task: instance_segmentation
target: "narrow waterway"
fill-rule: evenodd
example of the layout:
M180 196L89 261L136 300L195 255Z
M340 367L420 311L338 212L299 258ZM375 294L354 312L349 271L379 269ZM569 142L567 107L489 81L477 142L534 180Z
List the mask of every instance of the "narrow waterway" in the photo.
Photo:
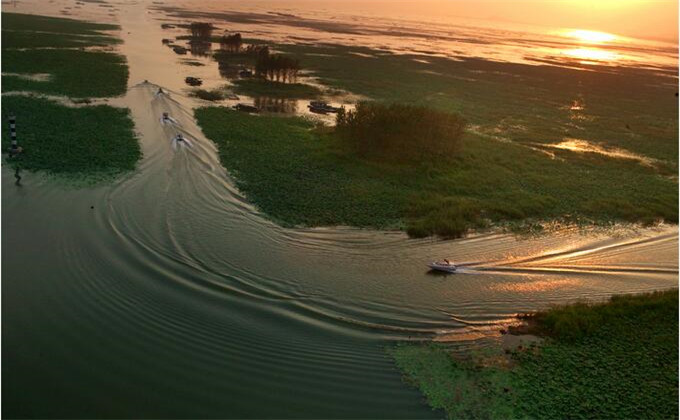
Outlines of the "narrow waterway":
M162 33L146 2L121 6L122 51L130 65L130 88L126 96L110 102L131 109L145 156L136 171L108 185L77 189L40 175L24 174L21 187L14 186L14 173L4 166L2 173L3 408L7 417L340 418L419 418L442 417L425 406L419 393L405 384L384 350L394 340L447 339L463 350L493 343L500 325L514 314L580 298L600 299L615 293L632 293L676 286L678 279L678 227L664 226L648 229L566 230L529 239L489 233L455 241L408 240L405 235L344 228L283 230L256 212L237 191L218 159L215 146L203 136L192 117L196 102L177 87L182 82L172 56L158 51ZM439 276L426 273L426 261L447 257L465 265L460 275ZM180 131L192 144L173 148L171 138ZM167 111L179 124L160 124L159 116ZM170 95L155 95L161 85Z

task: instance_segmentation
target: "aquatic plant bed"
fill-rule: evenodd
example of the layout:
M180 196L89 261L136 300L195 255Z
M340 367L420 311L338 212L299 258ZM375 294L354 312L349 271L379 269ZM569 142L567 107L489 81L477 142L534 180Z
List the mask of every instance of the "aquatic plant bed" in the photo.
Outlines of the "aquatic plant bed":
M594 305L577 304L554 308L534 316L533 328L547 337L544 343L516 349L507 355L477 357L473 360L458 360L451 356L446 347L433 345L406 345L394 347L391 352L407 381L421 389L431 407L446 410L449 418L546 418L610 419L619 418L677 418L678 408L678 289L668 291L629 296L615 296L608 302Z
M119 43L118 39L101 32L118 29L118 26L39 16L3 13L3 53L2 71L12 75L3 75L2 93L16 91L65 96L75 104L88 104L91 97L105 97L123 94L127 90L128 69L124 57L111 52L73 49L74 46L107 46ZM133 131L133 123L127 109L104 106L85 106L71 107L44 98L4 94L3 99L3 114L13 113L17 119L17 129L19 144L24 150L19 159L8 161L24 169L42 171L74 177L103 178L133 169L141 156L140 147ZM2 141L3 153L9 146L9 128L3 124Z
M69 48L76 46L105 46L117 44L120 40L99 31L117 29L114 25L97 24L67 19L4 13L2 17L3 29L2 73L35 74L50 74L49 80L36 81L12 75L2 76L3 83L2 92L17 91L28 91L82 98L87 97L103 97L121 95L127 90L128 69L124 57L113 52L91 51ZM40 31L55 31L57 34L45 34Z
M524 222L529 220L568 217L582 217L592 222L677 220L677 181L660 176L654 169L631 162L613 159L598 159L588 154L565 157L572 152L555 150L557 159L514 142L501 142L471 133L465 134L460 141L460 150L451 160L426 162L421 164L402 164L358 158L329 128L318 128L311 122L300 117L283 118L248 115L217 106L197 109L195 115L205 134L219 146L221 162L235 178L241 191L266 214L284 225L347 225L382 228L405 228L411 236L439 235L445 237L459 236L471 228L486 227L489 223Z
M313 99L318 97L323 93L320 89L314 86L300 83L287 83L273 82L258 78L245 79L235 80L233 89L235 93L251 96L261 96L275 98L300 99Z
M16 96L3 96L3 111L13 113L17 118L19 144L26 150L16 162L23 169L80 177L106 177L134 169L137 161L141 158L140 146L134 134L133 125L128 110L104 105L70 108L48 100L30 97ZM3 123L2 140L2 150L7 150L10 142L8 125Z
M103 35L103 31L112 31L120 29L118 25L95 23L71 19L35 15L31 14L9 13L2 13L2 27L3 31L36 31L72 35L77 37L90 36L94 36L99 37ZM110 37L110 43L120 42L114 38ZM7 48L7 45L2 46Z

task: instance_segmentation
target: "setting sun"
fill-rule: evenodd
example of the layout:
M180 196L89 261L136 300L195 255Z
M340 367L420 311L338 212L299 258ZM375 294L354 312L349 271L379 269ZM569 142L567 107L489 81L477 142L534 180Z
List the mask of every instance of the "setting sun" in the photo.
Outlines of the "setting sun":
M577 39L583 42L595 44L600 44L610 42L618 38L616 35L604 32L595 31L587 30L571 30L564 33L565 36L572 38Z

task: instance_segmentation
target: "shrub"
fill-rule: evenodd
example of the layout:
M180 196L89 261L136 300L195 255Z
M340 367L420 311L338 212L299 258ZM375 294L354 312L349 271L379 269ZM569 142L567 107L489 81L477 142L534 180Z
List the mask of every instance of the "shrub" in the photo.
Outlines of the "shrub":
M211 101L218 101L222 100L226 98L225 94L221 90L217 89L213 90L197 89L191 95L204 100Z
M456 114L436 110L421 106L402 104L384 104L376 102L359 102L355 110L338 112L336 120L336 131L360 156L401 161L417 161L447 159L456 154L466 125L465 119Z

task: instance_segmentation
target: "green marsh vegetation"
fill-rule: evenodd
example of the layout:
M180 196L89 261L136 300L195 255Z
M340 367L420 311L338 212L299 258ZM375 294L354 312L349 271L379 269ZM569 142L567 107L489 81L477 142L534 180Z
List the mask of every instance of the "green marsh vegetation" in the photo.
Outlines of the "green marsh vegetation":
M128 110L104 105L71 107L32 94L46 94L64 96L75 104L85 105L91 102L90 98L118 95L126 92L128 72L124 57L111 52L72 49L73 45L84 46L111 46L117 44L119 40L102 32L117 29L114 25L105 25L60 18L3 13L3 71L17 75L3 75L3 93L20 91L24 95L3 95L3 114L16 114L18 139L25 152L10 163L25 169L65 175L71 177L106 178L134 168L142 153L134 134L133 125ZM2 132L2 148L6 151L10 142L7 129ZM35 74L48 74L44 79L29 77ZM50 31L55 33L43 34L39 31Z
M19 143L25 150L21 157L21 168L29 170L68 175L101 174L115 174L134 169L136 163L141 156L140 147L134 135L134 127L127 109L100 105L75 108L63 106L49 100L32 97L16 96L4 96L3 101L3 108L12 111L17 117ZM2 134L2 146L5 151L9 146L9 131L6 127Z
M101 32L116 29L113 25L102 25L60 18L53 18L7 13L2 13L3 32L3 58L2 69L3 73L35 74L51 74L48 81L37 81L15 76L3 76L3 92L16 91L27 91L80 98L113 96L123 94L126 89L128 74L125 58L115 53L99 51L91 51L70 48L76 44L80 47L113 45L119 42L116 38L106 35ZM49 30L57 33L53 35L40 33ZM48 46L50 49L37 49Z
M450 418L575 418L592 419L615 418L677 418L678 407L678 290L673 290L647 294L612 297L609 302L595 304L581 303L556 307L530 316L532 331L545 336L544 343L515 349L506 355L479 355L471 360L455 359L443 345L400 345L390 350L406 380L421 390L432 407L445 410Z
M349 224L368 227L401 227L414 237L434 235L449 238L463 235L470 230L499 225L522 231L556 219L569 223L589 224L677 222L678 119L673 71L599 67L588 69L497 62L470 58L459 60L413 54L394 54L384 50L340 45L273 44L272 49L298 58L300 66L311 71L328 88L354 93L393 107L411 106L460 115L468 122L466 132L455 144L456 151L449 160L435 154L430 160L414 159L416 141L401 160L370 157L363 148L380 143L381 132L400 133L398 122L386 120L368 136L354 134L356 148L347 148L347 130L309 130L320 145L312 157L304 143L280 143L299 148L295 160L329 162L350 167L358 185L361 174L377 174L361 181L366 185L338 193L329 189L326 197L318 197L319 191L298 177L271 176L270 189L279 189L282 181L303 183L295 195L264 212L288 224ZM256 79L235 80L236 93L294 98L313 97L309 86L289 87ZM323 205L302 205L303 201L352 202L357 213L364 212L382 198L389 209L359 216L346 211L334 218ZM234 66L255 67L260 53L218 51L214 58L226 69ZM555 147L572 139L613 154L622 150L640 159L613 157L601 153L573 151ZM269 168L269 160L280 159L275 146L268 148L272 156L258 155L259 164ZM254 159L246 160L253 164L239 169L244 180L258 170ZM267 120L254 120L262 124L272 124ZM325 174L317 173L317 179L323 180ZM292 216L298 210L305 214ZM359 200L368 200L364 207Z
M241 79L233 81L235 93L251 96L263 96L273 98L299 99L308 98L316 98L322 95L322 90L315 86L301 83L285 83L270 81L260 78L249 78L247 79Z
M196 109L196 117L205 134L218 145L222 162L235 178L240 189L265 213L284 225L348 225L377 228L402 228L415 237L437 235L444 237L458 237L471 228L484 228L490 224L578 216L595 222L621 219L635 221L646 217L677 221L677 184L648 167L621 159L603 159L556 149L556 160L539 151L467 132L460 137L456 152L448 159L395 161L390 159L360 156L333 128L319 127L300 117L282 118L244 115L225 108ZM636 203L630 207L622 207L620 203Z
M558 143L566 137L582 139L606 147L617 147L666 161L677 171L678 141L678 106L675 96L677 71L670 68L662 71L626 68L591 67L586 70L554 66L496 62L472 58L458 60L414 54L394 54L384 50L331 44L312 45L290 44L272 45L276 50L299 57L301 66L315 73L324 85L362 95L377 101L422 105L463 115L475 129L484 135L525 145Z

